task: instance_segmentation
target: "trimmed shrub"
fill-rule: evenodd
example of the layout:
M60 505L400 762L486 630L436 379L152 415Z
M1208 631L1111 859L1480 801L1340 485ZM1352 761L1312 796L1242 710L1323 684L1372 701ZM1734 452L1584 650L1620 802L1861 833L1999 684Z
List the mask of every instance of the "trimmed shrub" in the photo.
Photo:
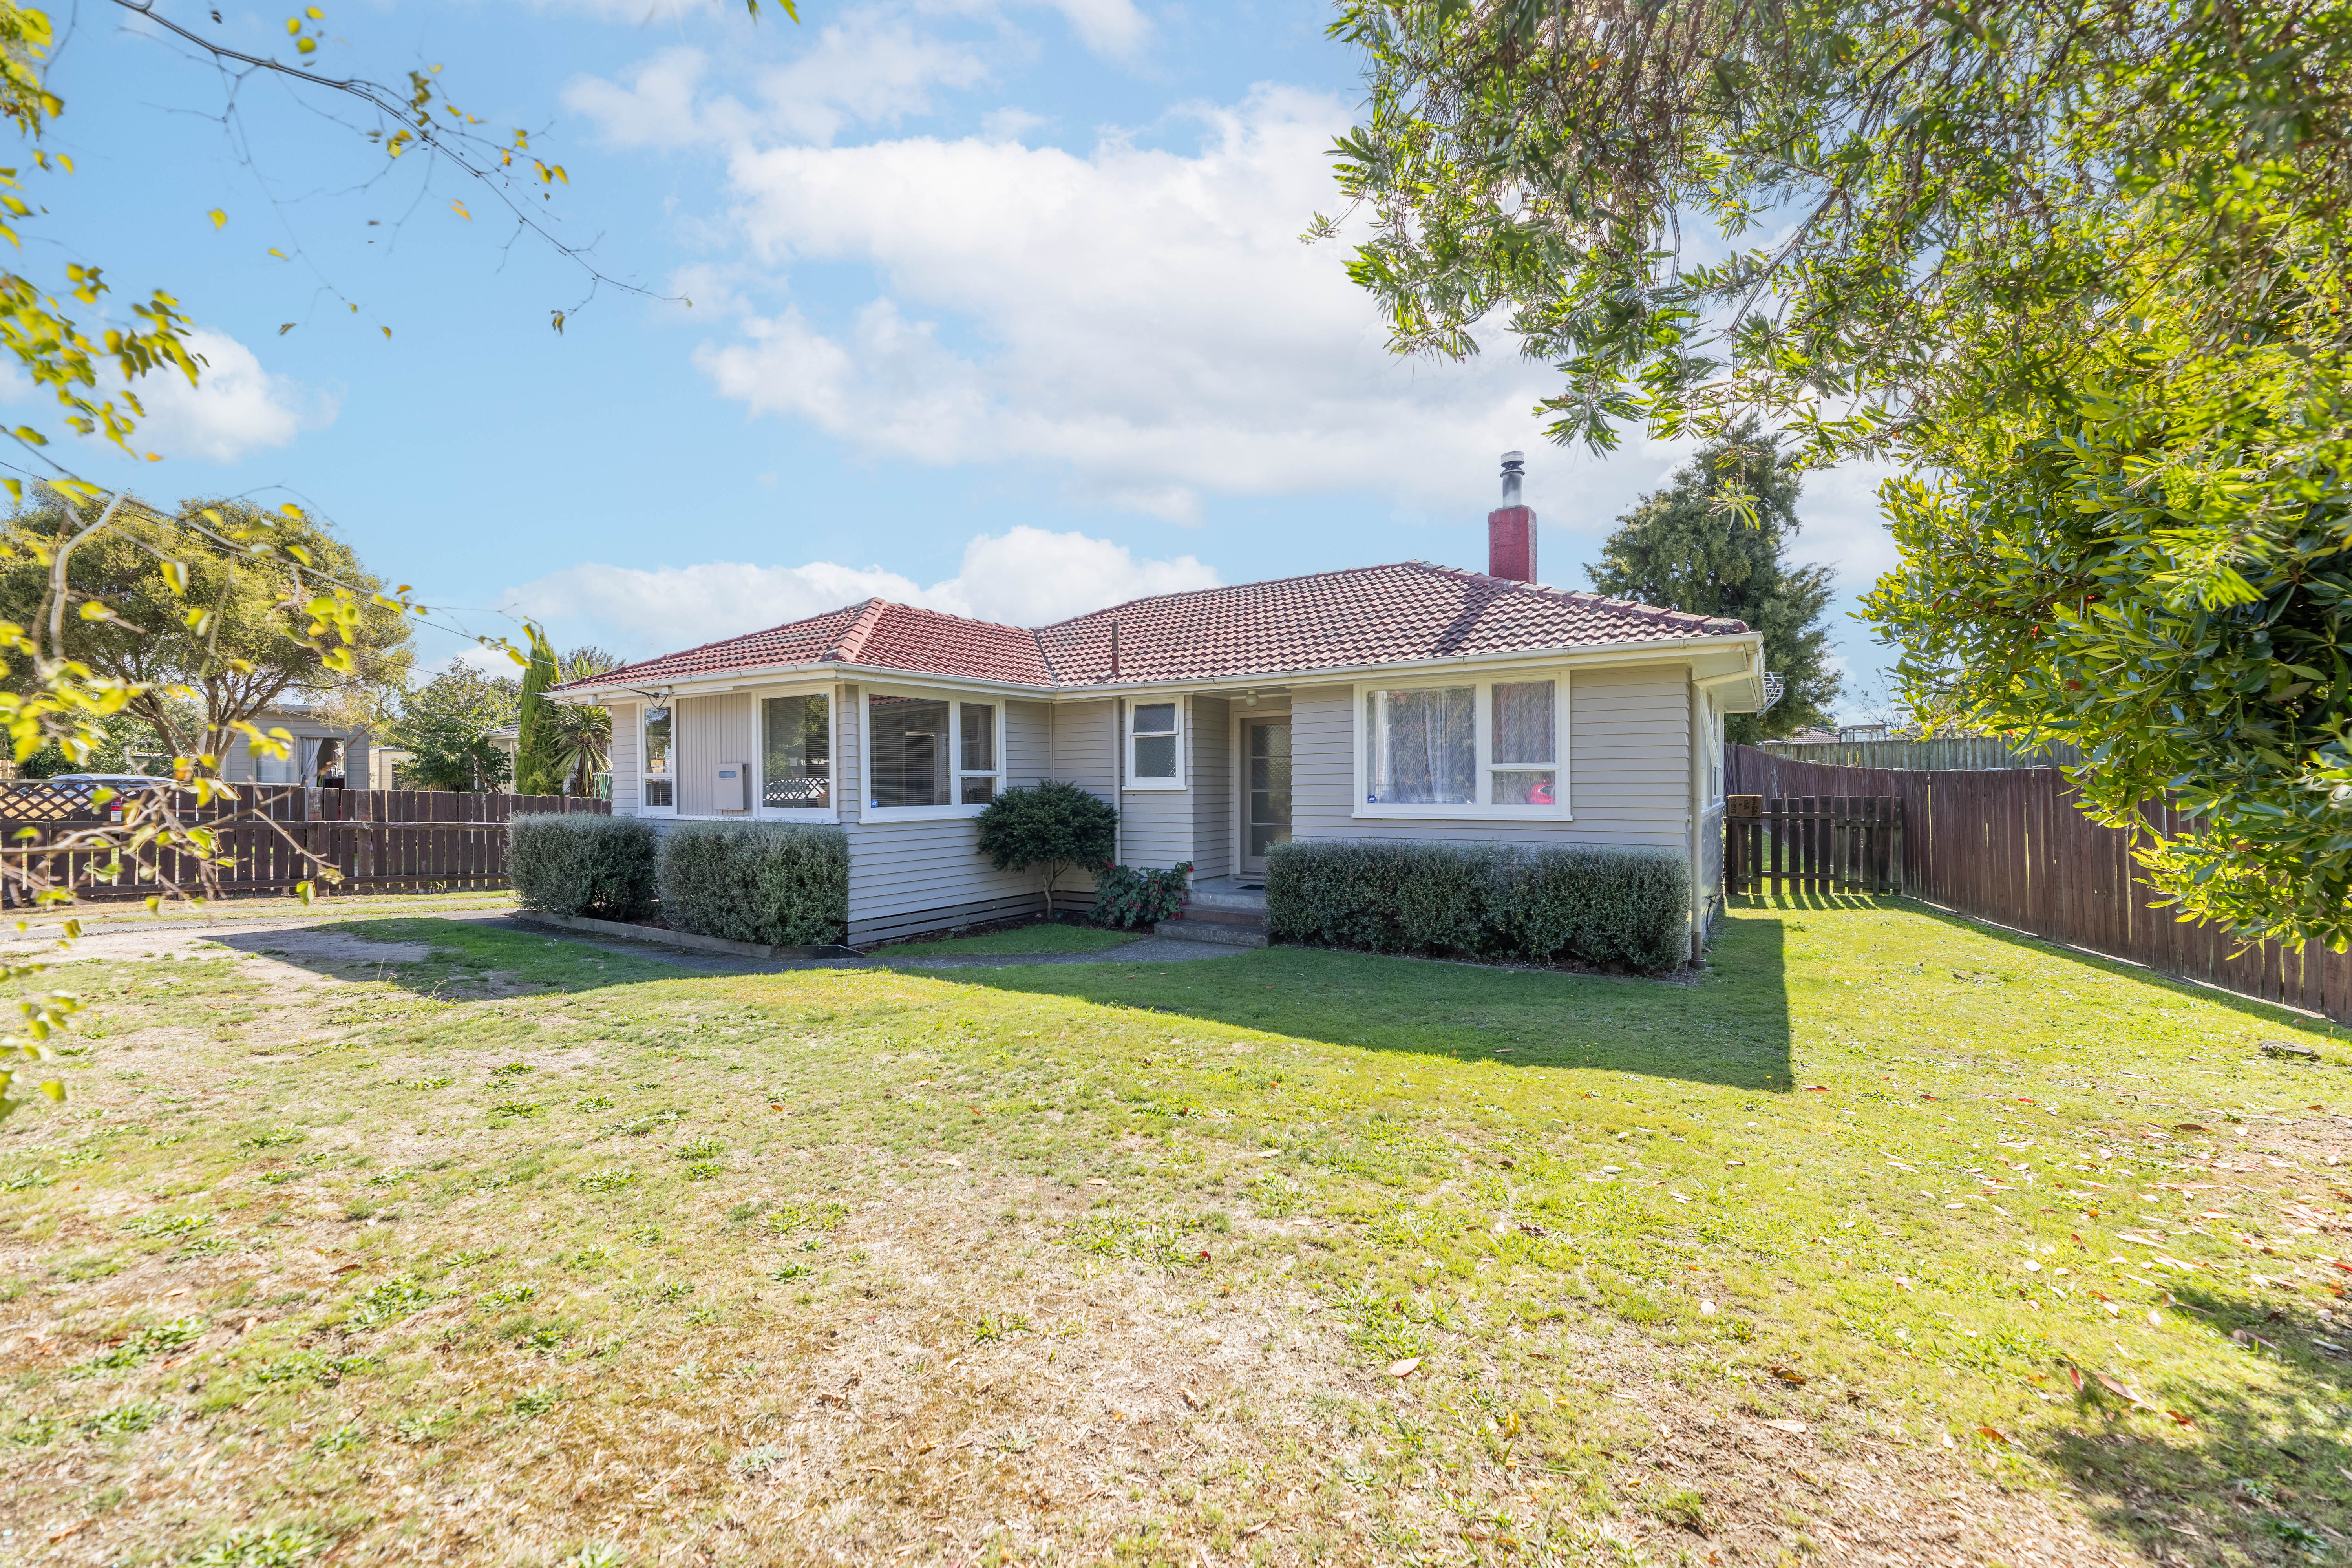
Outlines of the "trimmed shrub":
M1385 952L1424 952L1574 962L1651 973L1675 968L1686 957L1689 886L1682 858L1669 851L1630 850L1579 846L1534 847L1406 840L1289 841L1274 847L1268 856L1266 880L1268 934L1276 941Z
M695 822L678 824L660 836L657 879L663 916L672 929L746 942L784 946L839 943L846 935L848 837L839 826L761 823Z
M1033 870L1039 873L1045 916L1052 919L1052 887L1064 872L1107 861L1116 844L1117 809L1108 802L1072 783L1046 779L1034 785L1011 787L997 794L978 819L976 852L990 857L995 870Z
M1092 913L1096 925L1122 928L1151 925L1174 917L1188 898L1191 861L1167 869L1139 869L1105 861L1095 873L1096 900Z
M640 819L585 814L522 814L509 818L509 867L518 900L524 908L569 916L582 915L616 921L640 921L653 910L656 887L656 844L652 826Z

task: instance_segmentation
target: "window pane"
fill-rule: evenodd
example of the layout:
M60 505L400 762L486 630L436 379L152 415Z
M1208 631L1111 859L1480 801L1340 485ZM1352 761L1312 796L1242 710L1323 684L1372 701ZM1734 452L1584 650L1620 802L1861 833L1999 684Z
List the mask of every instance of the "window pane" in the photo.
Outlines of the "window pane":
M1176 705L1172 703L1138 704L1133 710L1133 730L1136 734L1172 734L1176 729Z
M1493 710L1493 762L1496 767L1525 763L1546 764L1556 763L1554 683L1548 681L1496 684L1492 689Z
M870 760L871 787L868 795L873 806L884 808L950 805L950 773L949 703L941 700L877 696L869 697L869 726L874 754Z
M667 807L672 805L672 782L667 778L647 778L644 784L644 804L648 806Z
M645 745L644 772L647 774L663 774L668 772L672 723L671 710L664 706L646 709L644 727Z
M763 703L762 802L767 807L803 809L825 807L829 803L829 699L822 694L768 699Z
M1139 736L1134 744L1134 776L1139 779L1160 780L1176 778L1177 774L1177 742L1174 734Z
M965 805L984 805L992 800L995 784L992 776L964 776L961 781L961 802Z
M1475 687L1463 687L1378 691L1367 693L1367 797L1370 804L1431 805L1469 804L1475 796Z
M1551 770L1527 770L1507 771L1497 769L1492 775L1492 804L1499 805L1528 805L1548 806L1556 805L1555 773Z
M1288 841L1292 834L1288 827L1261 824L1252 824L1249 830L1249 854L1252 858L1263 858L1271 846L1275 844Z
M961 708L961 770L994 772L993 722L994 711L991 706L966 704Z

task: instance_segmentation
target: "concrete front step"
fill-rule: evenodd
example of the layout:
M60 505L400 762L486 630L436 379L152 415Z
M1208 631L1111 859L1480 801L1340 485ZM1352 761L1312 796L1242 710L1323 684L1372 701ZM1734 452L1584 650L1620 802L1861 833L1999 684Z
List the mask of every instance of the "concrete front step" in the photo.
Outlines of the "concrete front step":
M1262 948L1267 945L1267 936L1262 925L1247 925L1223 921L1198 921L1180 919L1158 922L1154 928L1155 935L1164 938L1248 948Z

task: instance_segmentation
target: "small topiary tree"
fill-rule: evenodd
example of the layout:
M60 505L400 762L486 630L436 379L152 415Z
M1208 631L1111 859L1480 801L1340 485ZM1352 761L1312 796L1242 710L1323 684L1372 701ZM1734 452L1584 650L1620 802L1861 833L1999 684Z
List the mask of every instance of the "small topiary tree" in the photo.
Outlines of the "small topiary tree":
M1066 871L1108 862L1116 847L1117 810L1108 803L1070 782L1047 780L1034 785L1014 787L1000 793L979 817L978 852L991 858L995 870L1035 870L1041 874L1045 916L1051 920L1053 885Z

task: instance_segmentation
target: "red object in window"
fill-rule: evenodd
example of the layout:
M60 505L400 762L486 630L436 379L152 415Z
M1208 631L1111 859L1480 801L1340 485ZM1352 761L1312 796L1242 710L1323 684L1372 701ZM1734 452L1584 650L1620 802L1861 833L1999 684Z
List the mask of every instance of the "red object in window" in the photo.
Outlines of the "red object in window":
M1529 789L1527 798L1527 804L1549 805L1555 804L1552 780L1546 779L1538 782Z

